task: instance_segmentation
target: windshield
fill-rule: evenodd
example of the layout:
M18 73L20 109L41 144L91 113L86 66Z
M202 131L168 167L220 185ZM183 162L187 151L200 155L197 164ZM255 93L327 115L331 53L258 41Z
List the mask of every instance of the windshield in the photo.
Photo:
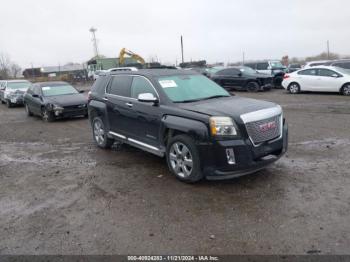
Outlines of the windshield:
M257 72L253 69L249 67L243 67L239 69L241 70L240 71L247 74L252 75L257 74Z
M272 68L284 68L284 67L280 61L271 61L270 63Z
M31 83L26 81L22 81L24 82L8 82L7 87L9 89L28 89L30 87Z
M42 89L43 96L47 97L50 96L68 95L71 94L78 94L78 92L73 86L66 84L64 85L59 85L43 86Z
M214 82L208 79L207 77L199 75L181 75L177 76L170 76L157 78L159 83L170 100L174 102L188 102L207 99L214 97L229 96L231 95L221 87Z

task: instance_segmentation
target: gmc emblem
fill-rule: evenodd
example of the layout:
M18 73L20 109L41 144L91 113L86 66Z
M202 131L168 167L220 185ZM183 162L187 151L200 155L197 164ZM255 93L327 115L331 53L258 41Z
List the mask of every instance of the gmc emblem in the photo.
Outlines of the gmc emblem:
M273 121L259 125L259 130L263 132L265 132L276 128L276 122L274 121Z

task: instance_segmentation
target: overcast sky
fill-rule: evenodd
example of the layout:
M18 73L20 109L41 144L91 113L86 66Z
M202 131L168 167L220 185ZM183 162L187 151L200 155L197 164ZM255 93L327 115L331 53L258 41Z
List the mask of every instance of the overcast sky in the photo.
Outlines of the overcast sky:
M350 54L350 41L349 18L350 0L245 0L241 1L225 0L123 0L101 0L97 1L79 0L0 0L0 52L8 54L12 60L27 68L31 63L35 66L64 64L68 62L85 62L94 55L89 29L92 25L99 30L96 32L100 53L109 57L116 57L123 46L141 55L147 60L151 57L157 57L164 63L174 63L181 60L180 43L180 35L184 36L184 46L185 60L205 59L209 62L221 61L226 62L240 61L244 50L247 59L280 58L284 55L300 57L317 54L326 50L326 40L330 40L331 51L343 54Z

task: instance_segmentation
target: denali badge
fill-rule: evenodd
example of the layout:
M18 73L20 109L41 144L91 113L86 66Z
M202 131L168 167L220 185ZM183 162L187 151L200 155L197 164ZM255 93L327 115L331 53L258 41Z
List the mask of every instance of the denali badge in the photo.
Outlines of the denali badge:
M276 121L273 121L259 125L259 130L263 132L265 132L276 128Z

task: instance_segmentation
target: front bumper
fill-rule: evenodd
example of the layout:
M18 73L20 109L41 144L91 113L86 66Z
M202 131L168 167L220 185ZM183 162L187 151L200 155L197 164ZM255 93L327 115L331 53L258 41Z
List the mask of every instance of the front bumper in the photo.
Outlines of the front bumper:
M79 109L73 109L75 110L70 109L56 110L52 110L53 113L56 118L68 118L80 116L85 116L89 113L88 112L87 108L83 108Z
M287 151L288 145L288 129L287 124L284 124L282 138L273 142L266 142L260 146L254 147L249 139L235 140L229 140L217 141L210 145L205 145L199 146L199 151L202 161L202 170L207 179L212 180L228 179L254 173L264 168L277 160ZM229 165L226 152L227 148L233 150L235 159L235 163Z

